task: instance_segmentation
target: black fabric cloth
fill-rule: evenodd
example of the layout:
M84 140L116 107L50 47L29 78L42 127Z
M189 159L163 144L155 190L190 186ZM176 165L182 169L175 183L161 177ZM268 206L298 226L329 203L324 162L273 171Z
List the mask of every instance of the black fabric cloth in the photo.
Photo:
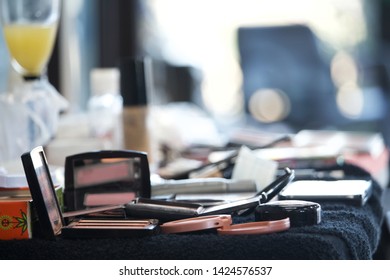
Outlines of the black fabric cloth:
M330 202L321 204L322 208L322 221L319 225L292 228L284 232L260 235L223 236L217 235L214 231L180 234L159 234L138 238L112 239L92 239L84 240L64 239L60 237L56 240L33 239L25 240L0 241L0 259L70 259L74 260L81 259L110 259L115 260L124 259L128 260L135 259L139 260L180 259L188 260L207 259L258 259L279 260L290 259L305 260L360 259L372 259L373 255L378 247L383 219L383 210L381 204L382 189L374 180L374 190L372 195L363 207ZM254 215L243 217L234 217L234 223L253 221ZM366 176L367 174L360 170L353 167L351 171L356 175Z

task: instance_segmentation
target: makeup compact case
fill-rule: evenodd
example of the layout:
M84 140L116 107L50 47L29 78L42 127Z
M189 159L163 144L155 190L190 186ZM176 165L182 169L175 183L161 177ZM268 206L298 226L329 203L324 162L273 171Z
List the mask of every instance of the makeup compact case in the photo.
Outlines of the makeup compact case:
M147 154L139 151L125 150L102 150L98 151L93 151L71 155L65 158L65 166L64 199L66 211L75 211L100 206L125 204L139 197L146 198L150 198L151 192L150 172Z
M142 236L156 233L158 229L158 220L154 219L126 219L123 205L113 205L62 213L55 193L53 184L46 158L43 148L39 146L21 156L22 161L27 180L33 200L33 204L37 212L41 231L44 238L53 239L58 236L66 238L99 238L118 237L123 238L127 237Z

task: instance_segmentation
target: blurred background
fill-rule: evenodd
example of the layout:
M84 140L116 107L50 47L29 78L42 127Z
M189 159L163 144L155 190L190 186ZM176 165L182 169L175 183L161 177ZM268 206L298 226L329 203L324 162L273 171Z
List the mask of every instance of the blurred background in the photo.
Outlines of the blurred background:
M47 71L49 81L69 103L68 111L62 112L58 133L46 147L50 164L62 166L67 155L98 149L123 149L121 120L116 118L114 99L106 103L110 112L92 111L92 126L87 112L93 93L91 71L97 68L119 69L120 62L129 57L145 56L151 58L151 77L148 89L148 105L165 108L154 115L154 134L158 139L163 167L178 155L185 156L184 149L194 144L224 147L226 134L234 130L252 129L257 132L295 133L305 129L379 132L388 147L390 143L390 72L390 0L146 0L64 0L56 44ZM9 157L5 156L12 146L18 146L18 135L9 132L14 128L20 128L12 115L7 119L5 110L0 108L0 174L14 171L9 166L1 167L4 162L14 159L20 165L20 154L30 148L23 146ZM11 67L9 54L2 34L0 34L0 101L5 100L15 79L20 78ZM173 169L176 173L198 168L209 154L196 151L188 157L191 161L179 161ZM94 81L101 89L119 91L118 71L105 74L106 85L102 76L96 75ZM241 134L248 140L254 135ZM129 138L139 138L136 131ZM180 151L170 156L170 149ZM272 143L268 137L263 143ZM5 122L12 129L6 129ZM106 129L101 134L98 129Z
M150 103L159 105L180 101L190 101L206 111L218 124L221 129L237 126L253 126L269 131L298 131L302 129L335 129L380 131L388 143L390 132L387 123L389 116L389 92L388 75L390 31L390 1L386 0L294 0L164 0L63 0L62 17L56 46L47 71L50 81L70 103L70 112L84 112L91 94L90 71L94 68L118 67L121 58L129 56L150 56L153 61L153 85ZM0 92L5 92L12 73L4 40L0 36Z

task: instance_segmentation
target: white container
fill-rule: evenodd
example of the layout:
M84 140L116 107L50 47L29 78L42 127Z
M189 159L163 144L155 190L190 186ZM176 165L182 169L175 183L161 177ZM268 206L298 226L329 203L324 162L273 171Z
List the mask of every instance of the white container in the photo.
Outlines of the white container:
M114 68L96 68L91 71L90 76L91 89L92 95L88 102L87 109L90 131L90 136L101 140L106 149L123 149L123 129L122 122L123 100L119 92L119 83L120 73L118 69Z

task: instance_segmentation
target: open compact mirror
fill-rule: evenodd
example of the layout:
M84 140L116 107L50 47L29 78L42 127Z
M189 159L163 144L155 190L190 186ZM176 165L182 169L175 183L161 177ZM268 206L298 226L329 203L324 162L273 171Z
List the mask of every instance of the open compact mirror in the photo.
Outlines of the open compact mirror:
M133 200L138 197L146 198L150 198L151 192L150 173L147 154L142 152L126 150L112 151L96 151L77 154L69 156L65 159L65 187L64 192L65 206L67 211L72 211L86 209L92 207L107 205L116 205L125 204Z

